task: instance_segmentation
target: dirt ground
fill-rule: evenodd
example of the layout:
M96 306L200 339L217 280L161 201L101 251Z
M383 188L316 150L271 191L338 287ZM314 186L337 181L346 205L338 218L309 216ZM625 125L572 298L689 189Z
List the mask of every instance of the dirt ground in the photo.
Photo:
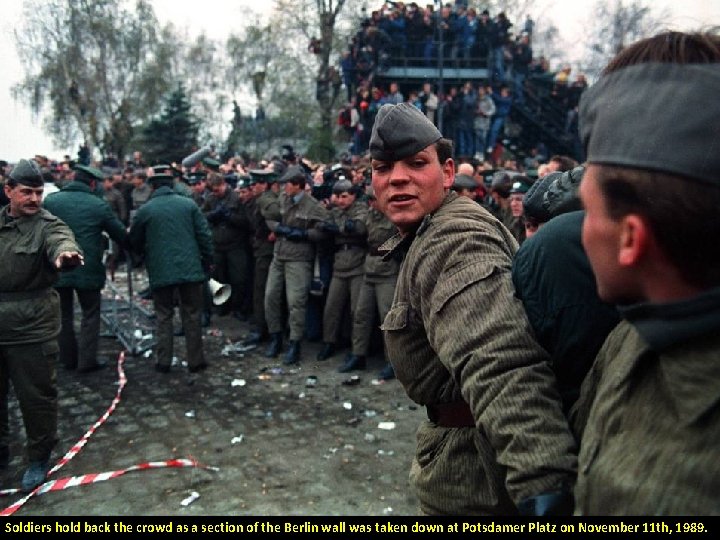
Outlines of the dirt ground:
M415 443L414 433L425 412L410 401L396 380L379 383L374 378L383 365L381 356L370 357L367 371L355 372L358 378L336 372L346 351L325 362L315 361L319 343L303 343L303 363L289 369L278 359L264 358L264 347L241 354L223 355L223 349L248 332L248 324L228 316L214 318L205 335L205 349L211 368L192 376L183 365L185 350L183 337L175 337L177 361L170 374L159 374L153 369L154 359L146 353L127 356L122 367L128 379L113 413L91 435L83 449L50 479L123 470L134 465L186 457L218 470L199 468L158 468L129 472L111 480L50 492L31 498L15 515L57 516L329 515L417 515L417 502L407 480ZM113 337L103 337L100 354L113 360L111 368L85 375L58 368L60 441L53 456L56 461L75 444L111 406L119 388L118 354L128 346ZM15 397L10 398L10 430L16 438L11 446L11 464L2 476L2 488L18 487L25 465L23 428ZM3 508L20 498L19 494L2 497Z

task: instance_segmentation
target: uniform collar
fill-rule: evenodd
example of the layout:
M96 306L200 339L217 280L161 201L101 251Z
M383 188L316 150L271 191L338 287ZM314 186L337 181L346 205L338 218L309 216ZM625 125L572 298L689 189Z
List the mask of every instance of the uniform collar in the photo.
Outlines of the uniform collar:
M643 303L619 308L620 314L631 323L653 350L660 351L702 335L714 332L720 331L720 287L705 292L692 298L676 302L660 303Z
M454 200L458 198L458 194L450 190L444 199L440 207L434 212L425 216L416 229L404 235L397 233L389 239L378 248L378 253L380 253L385 261L395 257L396 255L405 254L416 237L422 236L429 228L435 215L445 206Z

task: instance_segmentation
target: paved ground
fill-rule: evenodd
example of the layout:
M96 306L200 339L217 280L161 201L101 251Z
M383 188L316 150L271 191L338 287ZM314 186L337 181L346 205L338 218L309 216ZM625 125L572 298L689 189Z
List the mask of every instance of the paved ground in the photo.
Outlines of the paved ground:
M185 367L177 364L169 375L155 373L151 356L128 356L124 366L128 381L116 410L89 440L80 453L52 477L56 478L118 470L141 463L191 457L206 465L219 468L217 472L193 468L134 471L109 481L47 493L29 501L14 515L189 515L416 515L417 503L408 484L408 472L414 448L414 432L424 413L407 398L397 380L375 385L372 380L383 365L380 357L372 357L367 372L357 372L360 381L349 381L349 376L335 372L345 351L325 362L315 362L318 344L305 344L301 367L287 369L279 359L267 360L260 349L240 355L222 356L222 349L247 332L247 325L231 317L215 318L205 337L205 349L212 368L198 375L189 375ZM118 390L118 371L116 367L84 376L58 367L60 398L60 442L54 456L57 460L77 442L109 407ZM11 432L16 434L10 466L2 477L3 487L17 487L25 464L24 435L16 401L11 399ZM102 338L100 352L115 359L124 347L117 339ZM183 338L176 338L178 360L182 363L185 351ZM194 492L200 496L189 505L180 503ZM0 502L5 507L20 497L15 494ZM394 429L379 429L379 423L394 422ZM307 386L310 375L317 377L316 386Z

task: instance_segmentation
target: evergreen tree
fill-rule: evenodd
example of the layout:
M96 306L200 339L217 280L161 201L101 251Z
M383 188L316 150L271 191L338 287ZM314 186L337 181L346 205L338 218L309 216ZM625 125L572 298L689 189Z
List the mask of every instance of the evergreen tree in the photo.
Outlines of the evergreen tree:
M154 164L179 162L196 148L199 127L191 112L191 104L181 83L167 99L164 111L159 118L151 120L142 130L142 144L144 152L149 162Z

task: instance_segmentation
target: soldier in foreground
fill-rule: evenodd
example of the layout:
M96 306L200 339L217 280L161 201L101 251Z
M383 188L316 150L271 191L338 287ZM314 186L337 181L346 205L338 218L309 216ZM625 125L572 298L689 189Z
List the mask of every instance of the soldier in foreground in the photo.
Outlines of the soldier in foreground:
M404 253L396 287L393 304L382 325L389 359L399 380L412 400L427 407L428 420L419 427L417 451L410 474L424 513L431 514L540 514L571 513L577 459L575 444L562 411L554 377L543 349L536 343L521 303L514 297L510 271L517 244L505 227L478 204L449 191L455 175L451 144L424 115L411 105L384 105L378 113L371 137L372 185L379 207L400 231L380 248L389 257Z
M576 493L578 514L681 515L716 515L720 510L720 465L716 451L720 437L720 252L713 240L720 234L720 153L716 150L720 136L720 101L716 98L720 82L720 35L667 32L631 45L612 60L597 83L583 95L580 108L580 126L588 164L579 189L586 213L581 238L594 272L601 299L620 305L623 319L605 341L585 382L571 416L581 443ZM679 143L672 152L665 151L671 142Z
M49 469L51 452L57 443L57 417L58 411L55 367L58 353L57 337L60 331L60 305L58 295L53 288L59 270L70 269L83 264L83 256L71 230L58 218L41 208L44 183L40 170L34 162L22 159L9 174L4 191L10 202L0 213L0 468L7 467L9 460L8 385L11 381L21 409L27 438L27 450L29 465L22 478L22 488L29 491L43 483Z

